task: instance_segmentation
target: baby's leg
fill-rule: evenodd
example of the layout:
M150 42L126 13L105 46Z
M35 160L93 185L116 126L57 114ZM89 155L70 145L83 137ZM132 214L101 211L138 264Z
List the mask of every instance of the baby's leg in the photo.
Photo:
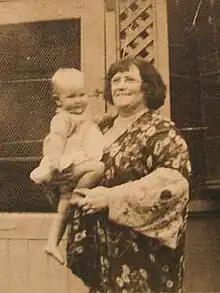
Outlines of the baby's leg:
M69 202L72 195L72 192L63 192L61 191L60 201L58 205L58 212L53 219L49 234L47 246L46 245L45 252L48 254L54 257L59 263L64 264L65 264L64 258L61 251L59 247L59 244L65 232L68 222L69 219L71 215L70 205Z
M93 188L98 183L102 176L104 172L104 163L99 161L96 161L91 160L84 162L76 166L74 166L73 171L74 176L76 176L76 178L79 178L77 183L76 188Z
M104 163L103 163L99 161L94 161L90 160L73 167L73 173L78 182L76 186L76 188L92 188L96 186L96 185L100 180L104 172ZM75 203L75 200L78 195L73 193L72 198L73 199L69 201L73 204Z

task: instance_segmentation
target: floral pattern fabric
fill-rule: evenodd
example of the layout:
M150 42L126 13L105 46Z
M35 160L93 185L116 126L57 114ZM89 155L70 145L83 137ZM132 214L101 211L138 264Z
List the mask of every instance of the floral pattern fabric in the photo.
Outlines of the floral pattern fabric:
M174 248L164 245L157 236L158 230L154 237L146 236L130 227L110 219L107 212L84 216L75 209L68 235L67 253L68 267L76 274L91 288L90 292L114 293L181 292L184 259L183 255L185 231L185 225L182 225L178 235L178 245ZM174 123L154 112L148 112L139 117L105 152L103 158L105 165L105 171L100 185L111 187L122 185L143 178L159 168L166 168L178 170L187 180L190 172L190 164L188 156L187 145L176 129ZM187 212L187 205L180 211L185 224ZM165 217L163 213L160 220L162 224Z

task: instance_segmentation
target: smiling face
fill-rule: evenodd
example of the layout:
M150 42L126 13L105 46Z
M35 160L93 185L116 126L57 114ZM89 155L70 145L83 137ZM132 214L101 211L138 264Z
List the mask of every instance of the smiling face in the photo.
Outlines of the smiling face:
M78 70L73 68L72 69L66 68L68 69L59 69L52 78L53 88L56 98L56 102L58 106L72 114L76 114L80 115L84 112L86 108L88 103L87 98L84 91L84 77L83 73Z
M131 65L128 71L122 72L118 72L112 77L111 82L111 90L113 102L114 104L119 110L126 109L146 108L146 106L144 100L143 93L141 89L142 85L142 81L138 67L135 65Z
M84 90L80 89L76 90L75 87L71 88L72 87L66 87L66 88L61 90L59 96L59 104L58 104L63 110L67 111L72 114L78 114L78 115L82 114L85 110L87 106L88 102L87 101L87 97L83 91Z

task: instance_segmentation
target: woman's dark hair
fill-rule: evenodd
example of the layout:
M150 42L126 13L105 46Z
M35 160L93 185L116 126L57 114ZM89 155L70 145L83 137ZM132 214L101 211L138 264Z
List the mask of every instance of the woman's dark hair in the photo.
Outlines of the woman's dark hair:
M142 81L142 90L144 94L144 99L148 108L152 110L158 109L163 105L165 101L166 91L166 87L161 77L161 76L152 64L138 57L127 57L118 61L117 61L111 65L106 76L104 92L104 96L105 100L112 104L113 104L111 89L111 82L112 78L116 73L129 71L130 66L134 65L138 67Z

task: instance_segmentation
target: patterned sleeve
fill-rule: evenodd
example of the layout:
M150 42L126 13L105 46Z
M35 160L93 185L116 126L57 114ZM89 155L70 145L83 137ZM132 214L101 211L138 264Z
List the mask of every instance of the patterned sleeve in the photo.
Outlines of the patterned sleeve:
M191 167L189 159L188 148L184 138L180 135L179 131L175 128L174 123L168 120L162 120L158 125L154 125L151 129L153 135L149 138L148 142L144 148L144 156L146 159L146 163L148 167L152 170L162 167L178 170L184 177L188 179L191 171Z
M185 228L185 225L189 195L189 187L188 178L190 171L190 165L188 155L187 146L184 140L175 129L173 125L168 122L157 126L153 125L149 130L145 139L145 144L143 149L144 155L148 169L152 171L147 175L138 180L113 187L108 189L109 218L113 221L131 228L138 232L150 237L157 238L164 244L172 248L177 248L179 237Z

